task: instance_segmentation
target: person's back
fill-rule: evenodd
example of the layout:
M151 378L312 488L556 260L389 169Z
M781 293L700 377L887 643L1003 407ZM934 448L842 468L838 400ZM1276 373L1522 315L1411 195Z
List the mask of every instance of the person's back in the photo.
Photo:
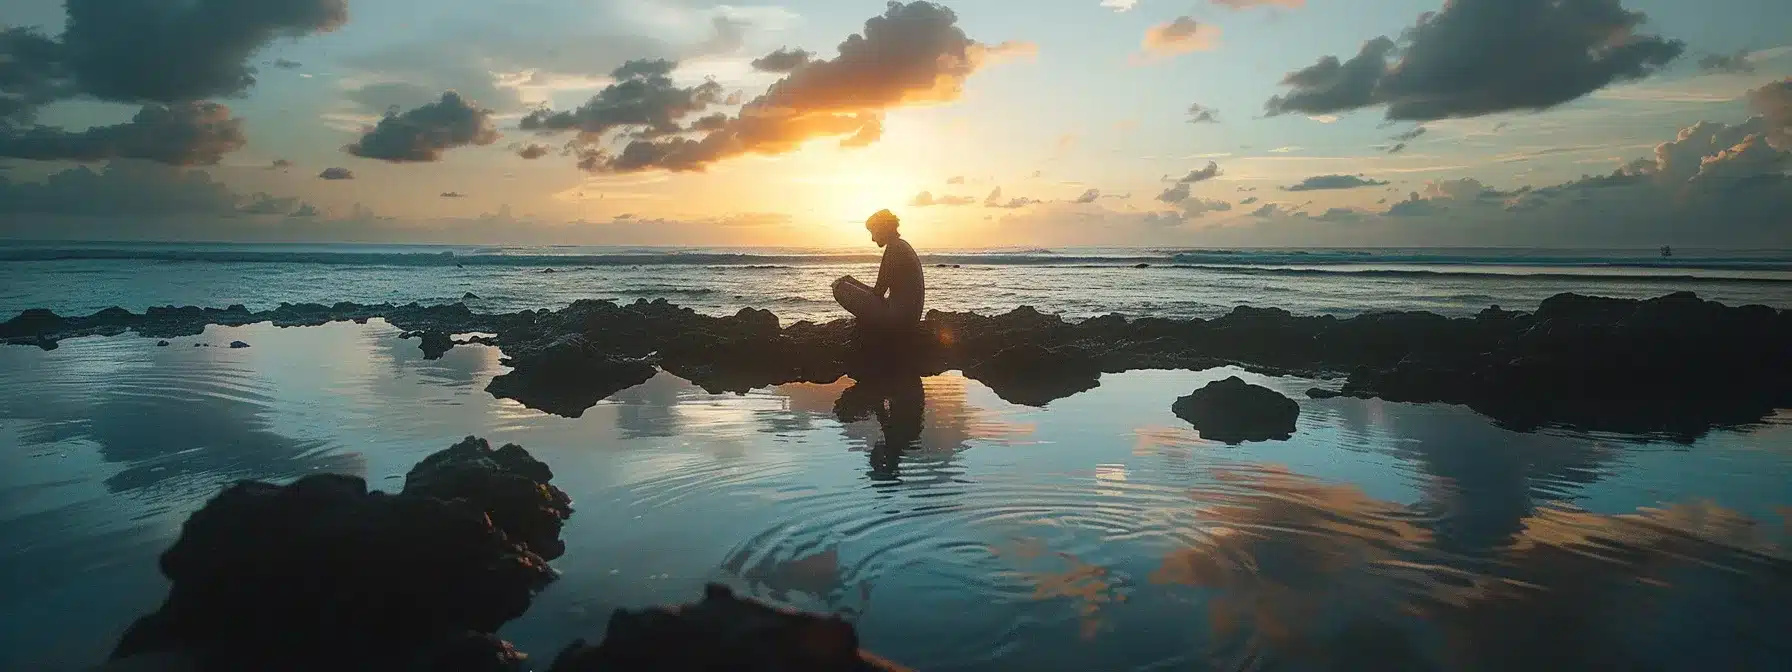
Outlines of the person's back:
M918 255L909 243L899 236L899 219L886 209L870 216L865 225L874 242L884 249L875 286L868 286L849 275L837 279L832 286L836 301L862 323L893 329L918 323L924 311L925 286L922 268Z

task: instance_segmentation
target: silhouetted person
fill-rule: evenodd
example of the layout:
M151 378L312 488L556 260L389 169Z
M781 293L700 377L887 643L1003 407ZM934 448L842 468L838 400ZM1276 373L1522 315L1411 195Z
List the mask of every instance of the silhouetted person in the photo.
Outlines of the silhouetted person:
M925 289L921 263L914 249L899 234L899 219L886 208L872 215L865 224L874 243L885 248L875 285L869 286L847 274L833 282L833 292L837 302L862 324L884 330L895 330L919 323L923 310Z

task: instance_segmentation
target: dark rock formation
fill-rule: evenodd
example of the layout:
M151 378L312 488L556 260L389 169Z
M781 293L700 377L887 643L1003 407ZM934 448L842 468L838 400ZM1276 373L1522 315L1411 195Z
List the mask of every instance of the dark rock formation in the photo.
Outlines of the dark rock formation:
M170 345L170 342L166 340L158 340L155 345L158 347L166 347Z
M481 298L474 293L469 291L464 293L462 299L465 300L476 300Z
M1713 427L1755 422L1792 401L1792 312L1761 306L1727 307L1683 293L1643 301L1557 295L1529 314L1490 308L1473 317L1448 318L1425 312L1373 313L1353 317L1297 316L1276 308L1240 307L1220 318L1177 320L1109 315L1074 324L1025 306L997 316L929 311L917 334L891 337L858 334L851 320L783 325L768 311L748 309L724 318L706 315L659 300L628 304L583 300L561 310L476 315L463 305L282 304L273 310L153 308L139 316L117 308L68 319L37 308L0 324L0 341L50 348L61 338L132 331L152 338L199 334L206 324L238 325L264 321L286 326L380 317L410 332L495 333L516 370L493 381L489 391L549 412L575 416L605 396L650 377L654 364L716 393L790 382L831 382L840 376L893 366L920 375L960 368L1014 402L1039 405L1096 386L1098 373L1143 369L1204 369L1231 364L1266 374L1348 378L1340 392L1348 396L1466 404L1517 430L1547 425L1625 432L1666 432L1678 438L1692 438Z
M404 339L415 337L420 338L420 347L426 360L433 360L440 359L445 352L453 348L456 343L447 332L435 330L402 332L399 338Z
M556 577L534 546L558 553L559 541L547 536L548 518L570 512L563 494L546 483L547 468L513 445L495 451L472 438L427 459L408 475L406 492L396 495L369 491L361 477L313 474L286 486L245 480L228 487L188 519L174 545L162 555L160 566L172 585L162 608L131 625L113 653L113 659L176 651L195 661L197 670L514 670L522 657L492 633L524 612L535 595Z
M228 347L232 349L242 349L252 347L247 343L239 340L230 342Z
M613 612L601 644L592 647L580 639L559 653L548 672L599 672L628 671L699 672L715 670L754 672L797 670L808 672L899 672L906 669L860 650L854 626L836 617L822 617L775 608L735 596L726 586L710 583L701 602L675 607Z
M516 370L495 377L488 385L486 390L498 398L514 399L529 407L568 417L579 417L584 411L611 394L644 382L656 374L656 368L647 360L614 356L596 348L583 334L563 334L545 345L525 345L515 348L516 352L501 361Z
M1247 383L1236 375L1223 380L1212 382L1186 396L1177 399L1172 406L1173 413L1192 424L1204 438L1234 444L1252 441L1285 440L1293 435L1300 410L1297 402L1271 389Z
M573 513L570 497L549 482L554 476L546 464L535 459L519 445L509 443L494 451L486 440L469 436L459 443L426 457L407 473L401 494L454 501L464 501L489 515L493 524L511 540L522 544L549 561L564 554L564 544L559 538L564 521Z

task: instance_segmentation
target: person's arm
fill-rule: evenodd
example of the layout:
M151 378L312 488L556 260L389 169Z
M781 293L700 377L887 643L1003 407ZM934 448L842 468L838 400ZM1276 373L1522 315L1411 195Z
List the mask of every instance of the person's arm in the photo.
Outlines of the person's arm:
M880 298L886 298L892 273L890 268L893 261L892 257L893 247L885 249L881 259L878 273L875 284L872 290L874 295Z

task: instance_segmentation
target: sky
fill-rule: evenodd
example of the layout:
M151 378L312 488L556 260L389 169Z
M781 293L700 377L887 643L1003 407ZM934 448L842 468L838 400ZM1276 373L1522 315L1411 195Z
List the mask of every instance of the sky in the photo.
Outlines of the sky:
M864 245L863 220L882 207L902 216L904 234L920 247L1261 246L1792 247L1792 4L1781 0L963 0L935 4L832 0L730 4L676 0L7 0L0 20L0 237L157 240L320 241L830 247Z

